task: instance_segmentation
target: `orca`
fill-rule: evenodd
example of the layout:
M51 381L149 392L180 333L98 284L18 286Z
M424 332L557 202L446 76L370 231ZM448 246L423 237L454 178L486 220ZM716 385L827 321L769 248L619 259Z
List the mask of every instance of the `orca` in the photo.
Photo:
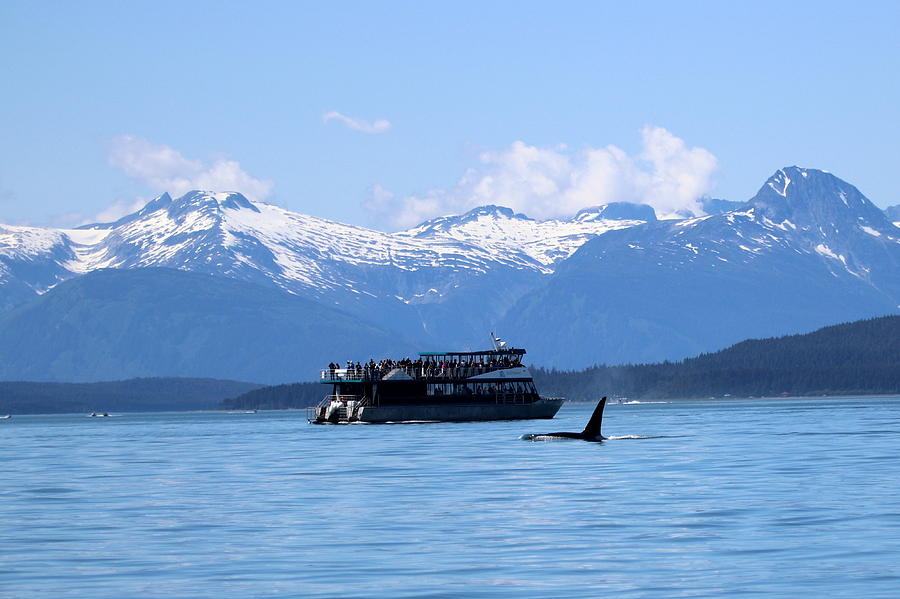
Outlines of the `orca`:
M603 437L601 433L601 427L603 412L608 398L604 396L598 403L587 424L584 430L580 433L572 432L558 432L542 434L534 434L524 435L521 439L528 440L547 440L556 438L575 439L593 442L601 442L607 437Z

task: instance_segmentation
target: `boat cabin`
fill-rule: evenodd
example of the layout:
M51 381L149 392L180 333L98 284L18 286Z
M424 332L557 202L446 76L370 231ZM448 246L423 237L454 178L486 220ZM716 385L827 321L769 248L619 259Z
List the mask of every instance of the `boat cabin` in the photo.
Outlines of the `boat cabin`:
M321 383L333 385L332 395L336 400L365 401L372 405L404 405L447 401L527 403L539 399L529 371L521 364L525 349L502 349L467 352L421 352L416 359L370 361L365 364L355 363L339 369L334 363L320 372Z

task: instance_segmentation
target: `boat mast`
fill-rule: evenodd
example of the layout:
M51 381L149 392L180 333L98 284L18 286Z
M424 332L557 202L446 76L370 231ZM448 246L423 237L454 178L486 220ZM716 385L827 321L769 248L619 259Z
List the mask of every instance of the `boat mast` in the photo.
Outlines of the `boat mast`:
M507 342L504 341L500 338L496 337L492 331L491 333L491 338L493 346L495 351L500 351L505 350L507 346Z

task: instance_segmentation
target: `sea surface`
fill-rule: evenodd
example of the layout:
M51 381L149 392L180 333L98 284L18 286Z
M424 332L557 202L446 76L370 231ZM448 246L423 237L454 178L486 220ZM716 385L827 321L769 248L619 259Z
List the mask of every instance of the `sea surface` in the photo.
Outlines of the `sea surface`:
M307 425L304 412L117 414L102 419L80 415L18 416L0 422L0 598L78 598L437 597L843 597L900 597L900 397L845 399L805 399L643 403L607 406L603 429L607 442L521 440L523 433L582 430L593 405L565 405L555 420L477 423L326 426Z

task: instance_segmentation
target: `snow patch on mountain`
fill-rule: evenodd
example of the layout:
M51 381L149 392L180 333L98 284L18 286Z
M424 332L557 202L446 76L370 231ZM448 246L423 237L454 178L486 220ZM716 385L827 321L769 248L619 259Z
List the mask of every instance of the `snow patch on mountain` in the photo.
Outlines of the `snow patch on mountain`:
M472 210L460 216L444 217L430 220L412 229L395 234L399 238L409 238L439 242L456 242L475 245L488 251L496 258L520 256L517 260L523 264L532 263L543 273L553 272L552 266L569 256L589 239L613 230L631 227L647 221L640 220L600 219L604 207L598 207L597 211L580 211L573 219L536 221L506 208L487 206Z
M842 255L838 255L829 248L823 244L819 244L814 248L817 254L837 260L839 260L845 264L846 264L846 259Z
M790 185L791 181L784 169L780 169L767 183L770 188L783 197L787 197L788 186ZM801 175L805 178L808 176L805 171L801 171Z
M66 245L66 240L62 232L52 229L22 226L0 225L0 256L13 259L33 260L50 253L58 247Z
M110 229L59 229L59 231L65 235L76 244L81 245L95 245L102 241L110 232Z
M859 228L868 234L877 237L881 237L882 235L880 232L868 226L864 225L860 225Z

